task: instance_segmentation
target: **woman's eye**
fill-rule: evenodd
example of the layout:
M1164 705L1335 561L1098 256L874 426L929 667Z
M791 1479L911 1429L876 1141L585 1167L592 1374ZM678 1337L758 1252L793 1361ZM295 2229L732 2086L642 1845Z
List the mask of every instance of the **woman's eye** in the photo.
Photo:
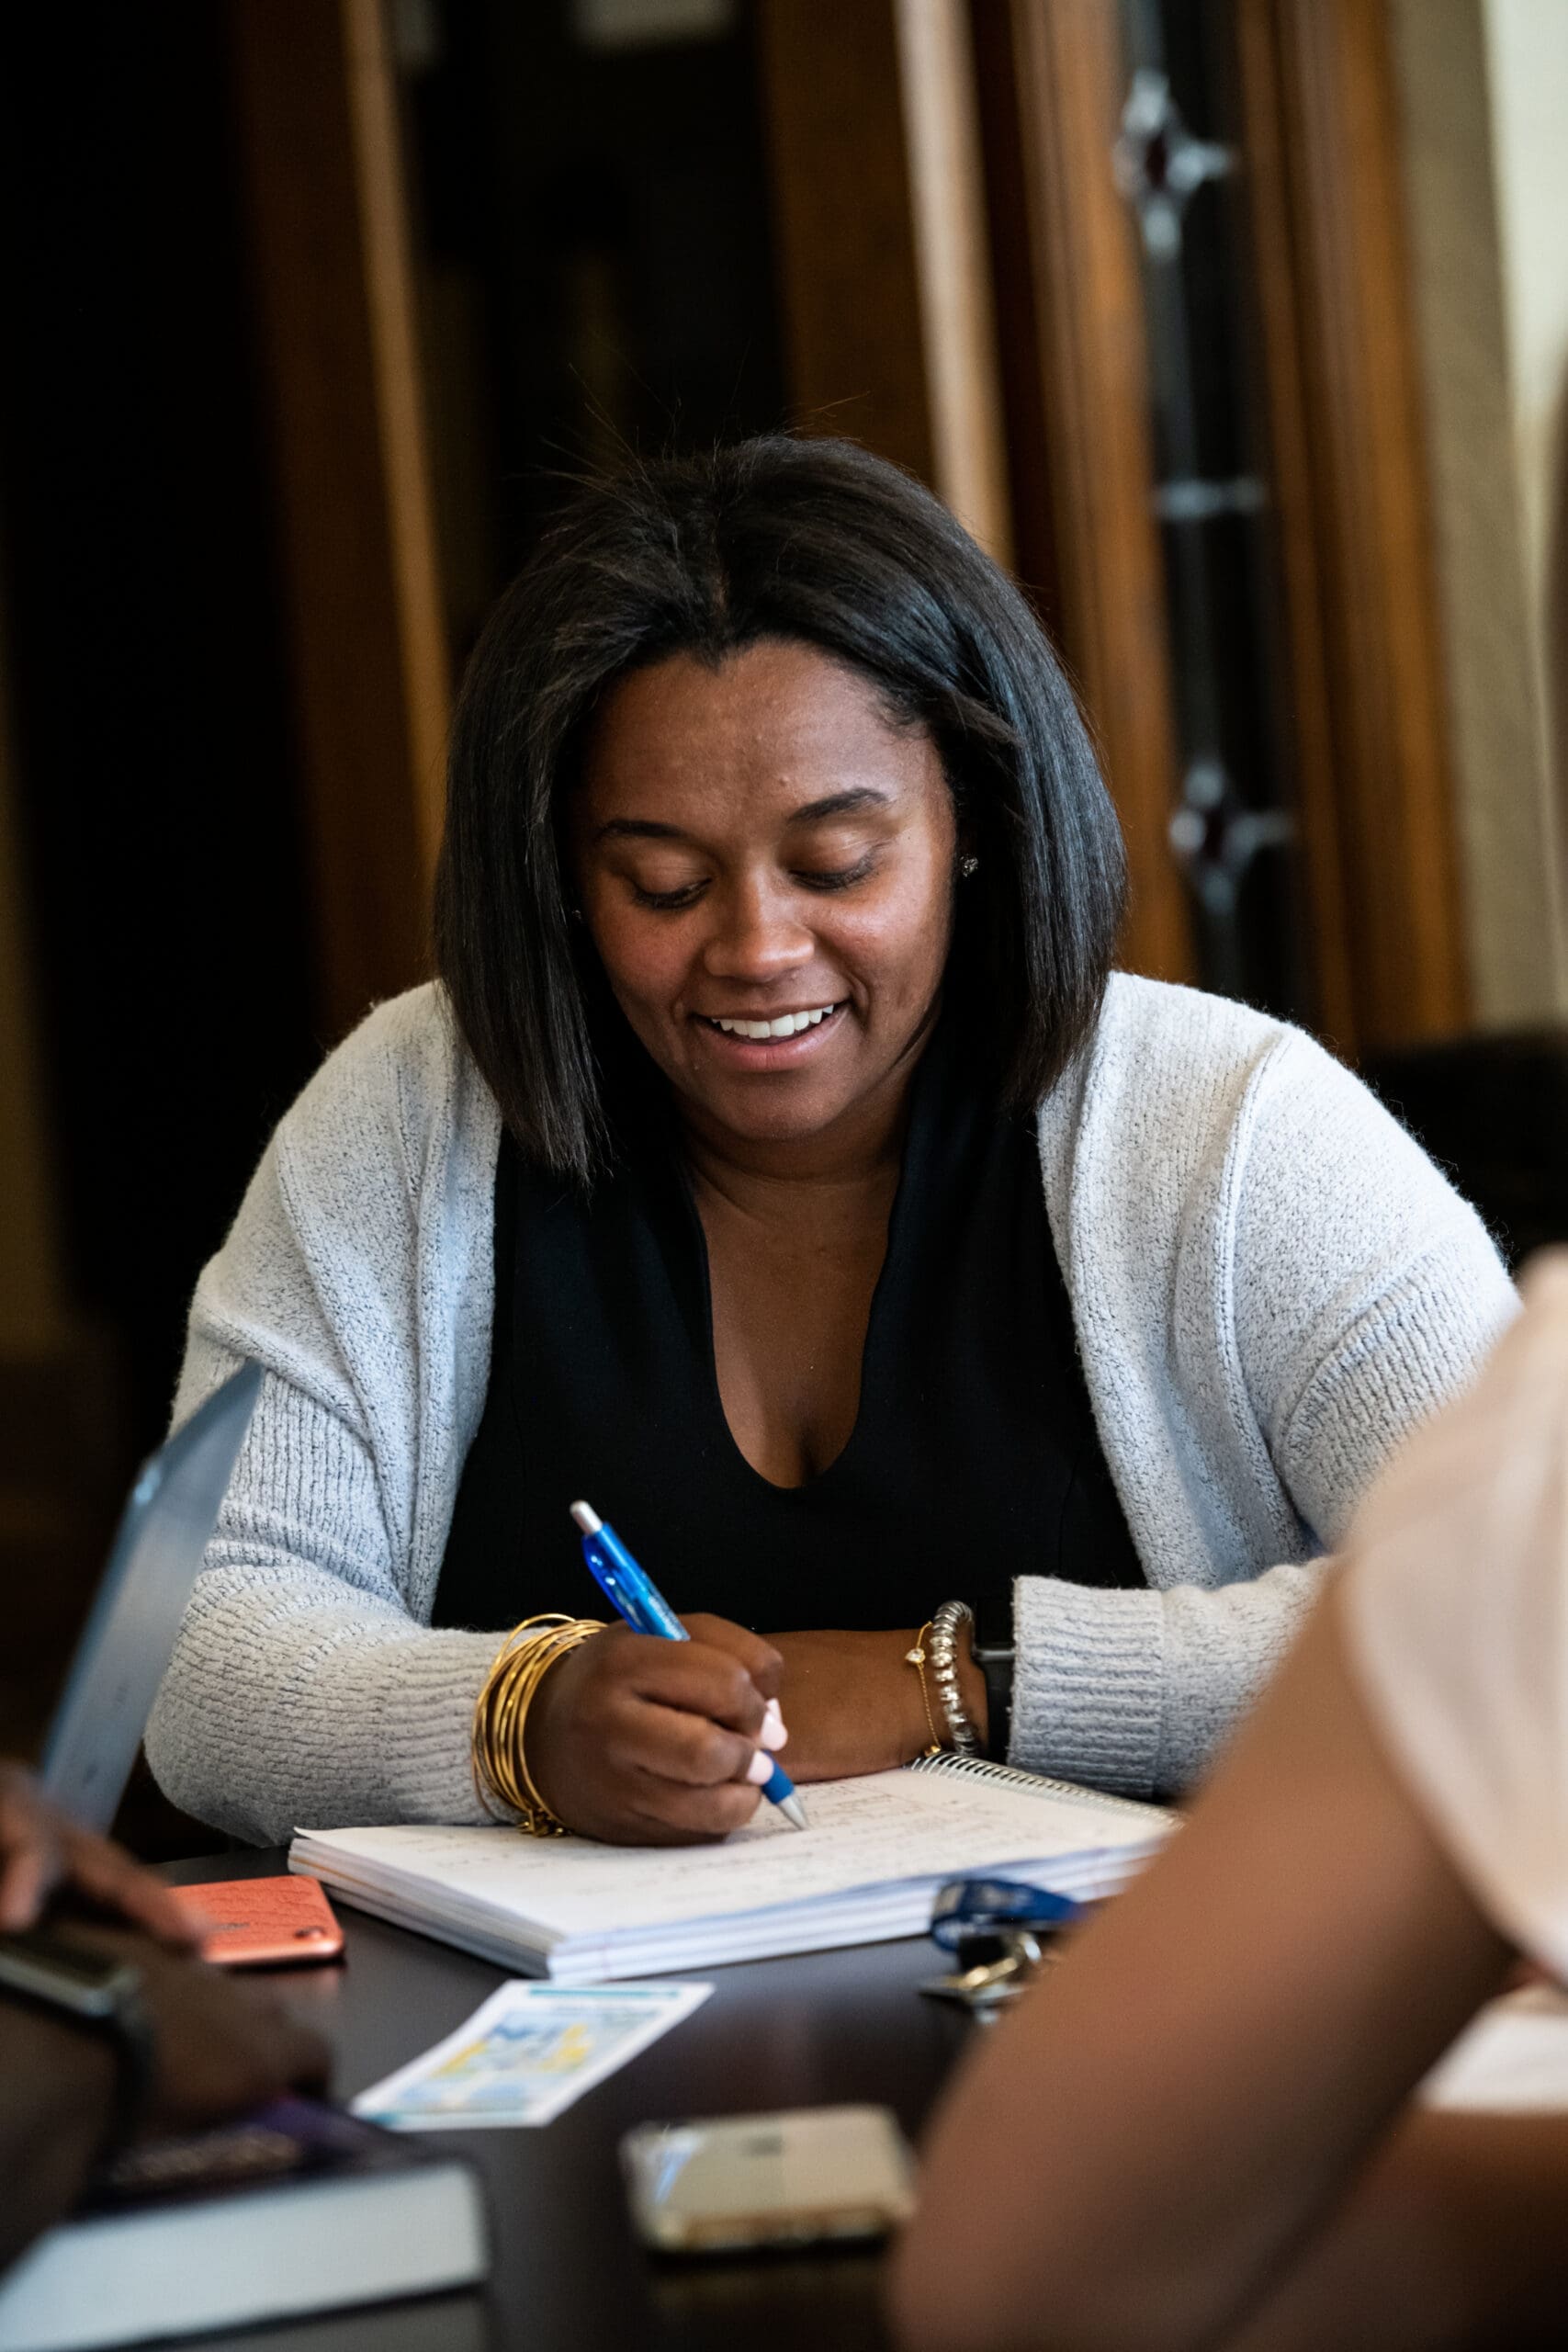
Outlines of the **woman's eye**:
M694 903L704 885L699 879L671 889L657 890L646 888L633 880L630 885L635 900L640 906L656 910L675 910Z
M844 889L867 877L873 870L874 861L872 856L866 855L852 865L842 868L802 870L796 873L795 879L813 890L825 892Z
M637 906L656 910L677 911L694 905L707 888L707 876L697 877L687 883L663 888L654 888L627 876L633 898ZM847 889L869 876L875 864L874 854L867 854L852 865L837 868L795 869L791 877L805 888L824 893Z

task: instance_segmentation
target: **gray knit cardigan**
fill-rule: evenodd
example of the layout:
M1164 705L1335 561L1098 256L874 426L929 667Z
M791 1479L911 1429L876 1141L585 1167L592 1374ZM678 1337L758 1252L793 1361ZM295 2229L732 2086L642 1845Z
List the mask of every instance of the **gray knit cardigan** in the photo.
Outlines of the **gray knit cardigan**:
M1139 1792L1190 1780L1280 1653L1357 1499L1405 1431L1467 1381L1515 1303L1503 1266L1476 1216L1364 1087L1306 1035L1228 1001L1118 975L1089 1042L1039 1114L1044 1196L1102 1443L1149 1586L1111 1592L1019 1576L1013 1758L1040 1770ZM331 1057L277 1127L229 1235L196 1290L176 1421L246 1354L266 1368L259 1405L147 1735L153 1770L174 1801L210 1824L269 1843L297 1826L480 1818L468 1766L470 1712L498 1635L428 1625L459 1479L485 1399L493 1303L492 1204L500 1117L435 989L382 1004ZM518 1611L578 1606L581 1594L522 1590ZM951 1590L965 1594L967 1564L953 1558Z

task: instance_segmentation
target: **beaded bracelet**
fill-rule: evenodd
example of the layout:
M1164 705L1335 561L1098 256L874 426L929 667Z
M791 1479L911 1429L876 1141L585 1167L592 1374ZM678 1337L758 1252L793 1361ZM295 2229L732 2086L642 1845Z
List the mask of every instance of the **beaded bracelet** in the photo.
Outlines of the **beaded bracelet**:
M471 1768L477 1793L486 1811L498 1819L512 1818L524 1834L552 1837L565 1834L565 1826L542 1800L527 1769L525 1744L526 1719L536 1693L548 1668L603 1628L602 1621L576 1619L551 1612L525 1619L507 1636L491 1668L476 1703L471 1737Z
M977 1753L981 1745L978 1729L969 1717L964 1707L959 1678L956 1645L959 1629L964 1622L974 1622L970 1606L953 1600L942 1603L933 1614L927 1648L952 1747L963 1755Z

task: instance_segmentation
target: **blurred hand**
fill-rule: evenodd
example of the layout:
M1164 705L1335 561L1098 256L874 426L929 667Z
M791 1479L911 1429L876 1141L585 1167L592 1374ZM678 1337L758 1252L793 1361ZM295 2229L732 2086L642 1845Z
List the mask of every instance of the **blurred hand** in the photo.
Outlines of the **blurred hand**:
M0 1931L14 1932L33 1926L52 1896L71 1894L139 1926L166 1944L183 1948L193 1945L198 1934L164 1883L108 1840L74 1824L45 1797L21 1766L0 1761Z
M757 1758L780 1742L776 1710L769 1725L768 1704L780 1690L781 1660L771 1644L722 1618L697 1614L682 1620L692 1638L686 1644L641 1635L620 1624L595 1635L547 1671L533 1701L525 1726L528 1774L546 1803L569 1827L607 1842L670 1846L717 1839L751 1818L759 1801Z
M156 2041L153 2080L141 2127L150 2134L174 2134L202 2128L253 2108L291 2088L323 2089L330 2071L330 2049L318 2034L297 2022L275 1994L253 1984L239 1984L187 1952L175 1951L129 1930L72 1919L57 1928L60 1940L130 1962L141 1973L142 1998Z

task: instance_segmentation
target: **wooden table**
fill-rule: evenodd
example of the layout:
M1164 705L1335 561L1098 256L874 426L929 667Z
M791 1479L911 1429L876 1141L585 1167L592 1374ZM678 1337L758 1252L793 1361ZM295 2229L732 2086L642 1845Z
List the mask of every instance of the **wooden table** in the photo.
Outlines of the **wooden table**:
M632 2352L668 2346L684 2352L863 2352L882 2344L875 2254L857 2250L681 2264L648 2258L629 2233L615 2154L620 2134L637 2121L851 2101L885 2102L914 2134L970 2025L954 2007L919 1996L916 1987L943 1965L932 1945L913 1940L706 1971L716 1991L703 2007L547 2127L438 2135L474 2161L486 2183L492 2233L492 2278L488 2292L380 2308L219 2339L227 2352ZM273 1981L334 2046L333 2094L346 2100L456 2028L504 1977L497 1967L342 1906L348 1948L344 1964L282 1973ZM286 1858L274 1851L176 1864L167 1874L185 1881L278 1872Z

